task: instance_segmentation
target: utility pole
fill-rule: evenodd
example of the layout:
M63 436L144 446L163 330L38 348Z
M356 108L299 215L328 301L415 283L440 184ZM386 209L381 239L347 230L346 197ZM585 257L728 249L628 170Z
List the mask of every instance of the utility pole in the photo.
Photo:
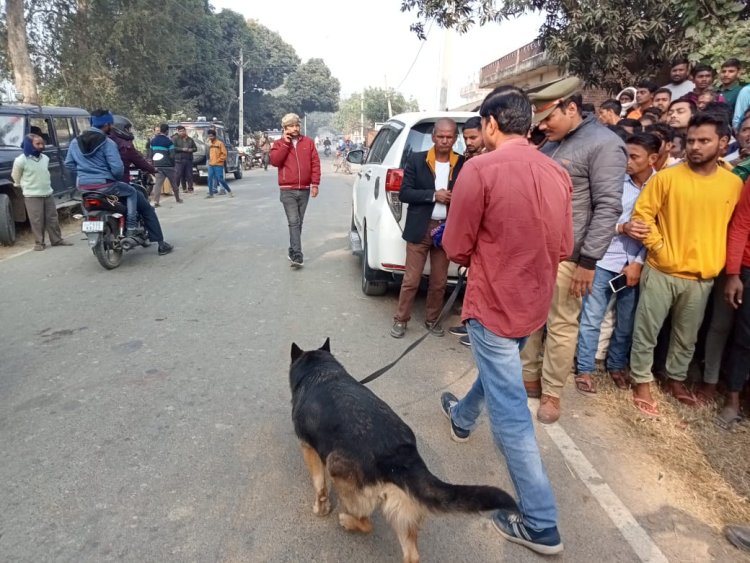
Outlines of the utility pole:
M238 122L239 128L239 136L238 145L241 149L244 144L244 61L243 48L240 46L239 59L239 112L238 110L239 116Z
M450 68L452 48L451 46L453 35L451 31L446 29L443 33L442 40L442 50L440 59L439 78L438 111L444 111L448 109L447 106L448 88L450 80Z
M360 137L363 142L364 140L364 89L360 96Z

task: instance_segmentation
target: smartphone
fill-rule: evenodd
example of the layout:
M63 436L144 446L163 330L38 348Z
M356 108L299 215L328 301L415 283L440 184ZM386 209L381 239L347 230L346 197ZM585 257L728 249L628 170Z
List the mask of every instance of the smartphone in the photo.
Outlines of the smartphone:
M627 278L625 274L621 274L609 280L609 284L613 292L616 293L626 288L627 286Z

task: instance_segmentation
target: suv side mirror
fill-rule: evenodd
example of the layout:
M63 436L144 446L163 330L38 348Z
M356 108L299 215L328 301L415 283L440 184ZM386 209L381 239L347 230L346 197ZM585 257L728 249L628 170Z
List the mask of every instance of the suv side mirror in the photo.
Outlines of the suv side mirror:
M347 155L346 159L349 163L356 164L362 164L364 160L364 151L358 149L356 150L351 150Z

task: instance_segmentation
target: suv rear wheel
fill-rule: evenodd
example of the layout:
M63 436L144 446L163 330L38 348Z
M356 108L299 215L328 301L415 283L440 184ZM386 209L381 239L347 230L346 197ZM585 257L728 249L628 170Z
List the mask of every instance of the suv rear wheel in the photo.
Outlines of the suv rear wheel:
M362 258L362 290L365 295L372 296L382 296L387 292L388 286L388 282L382 279L383 274L370 268L368 262L368 249L366 229L364 229L364 236Z
M7 245L13 245L16 239L16 233L15 224L12 211L10 197L6 194L0 193L0 243Z

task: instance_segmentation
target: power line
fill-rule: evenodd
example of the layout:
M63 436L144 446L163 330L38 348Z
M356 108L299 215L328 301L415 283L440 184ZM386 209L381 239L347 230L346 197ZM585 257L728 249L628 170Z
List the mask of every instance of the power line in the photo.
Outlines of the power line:
M396 88L397 92L408 77L410 73L414 67L421 52L428 39L430 32L432 28L433 22L431 21L427 31L425 35L425 39L422 41L411 65L407 71L406 74Z

